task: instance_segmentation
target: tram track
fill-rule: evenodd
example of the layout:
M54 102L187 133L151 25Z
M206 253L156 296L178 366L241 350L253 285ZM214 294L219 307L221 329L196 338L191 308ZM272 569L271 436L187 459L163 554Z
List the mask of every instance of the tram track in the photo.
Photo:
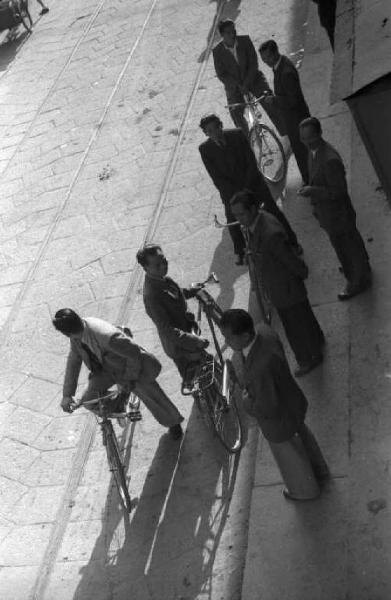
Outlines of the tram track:
M96 420L88 414L76 451L61 501L32 592L28 600L43 600L49 581L72 510L73 502L96 432ZM122 68L84 152L65 197L55 216L42 244L38 255L29 273L6 326L6 331L2 333L0 344L6 341L11 331L13 321L33 280L36 272L43 258L56 226L64 211L87 157L102 126L115 96L128 69L132 58L141 40L156 6L159 0L153 0L137 38ZM218 0L215 17L204 58L197 70L180 123L178 136L165 172L156 204L144 236L144 243L151 241L158 228L160 219L175 170L188 123L198 90L206 68L208 56L211 50L216 27L227 0ZM128 285L117 315L117 322L125 321L132 307L142 276L142 270L137 263L131 273Z

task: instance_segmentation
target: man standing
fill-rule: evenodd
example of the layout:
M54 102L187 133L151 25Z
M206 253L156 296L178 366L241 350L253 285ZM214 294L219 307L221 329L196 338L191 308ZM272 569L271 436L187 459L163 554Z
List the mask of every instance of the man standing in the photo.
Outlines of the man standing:
M277 311L285 331L286 336L298 363L298 367L294 374L298 377L303 376L319 365L323 361L322 348L324 341L324 336L308 301L306 288L304 282L308 275L308 269L304 262L293 250L288 241L285 231L274 217L263 210L259 210L256 197L250 192L244 191L236 194L231 201L231 206L234 217L246 228L248 243L248 249L251 254L254 267L251 271L260 281Z
M213 50L213 57L216 74L225 87L228 104L244 103L244 94L250 92L257 97L271 92L270 88L263 73L259 70L257 55L253 44L248 35L238 36L233 21L226 19L217 24L222 40ZM229 108L234 125L240 128L248 136L248 126L243 114L244 107ZM273 107L262 100L261 103L280 134L284 134L278 112Z
M194 315L187 310L186 299L194 296L199 288L195 288L191 290L183 289L173 280L167 276L168 268L168 262L160 246L153 244L149 244L140 249L137 253L137 260L146 273L143 291L144 306L148 315L156 325L163 348L168 356L173 359L182 377L186 376L186 368L191 363L197 362L201 359L203 350L209 344L208 340L194 333L198 328Z
M300 133L302 141L309 148L309 185L303 187L299 192L300 196L309 197L313 206L313 212L320 225L326 232L341 264L343 272L347 280L345 288L337 297L342 301L347 300L369 288L371 284L371 271L368 255L362 238L356 226L356 214L349 197L345 171L342 159L334 147L322 139L322 128L319 120L313 117L304 120L300 125Z
M172 439L179 439L182 435L181 421L184 419L156 381L162 366L155 357L136 344L122 329L98 318L82 318L71 309L65 308L57 311L52 322L55 328L70 339L70 349L67 361L63 387L63 397L61 406L65 412L71 412L76 403L73 398L76 390L82 363L86 365L90 373L87 387L82 396L81 403L105 394L109 388L115 384L119 384L125 393L133 390L151 412L159 424L169 428Z
M221 319L220 326L227 344L240 354L243 367L242 382L244 388L243 405L246 411L257 419L260 429L268 442L281 472L286 487L283 492L285 497L292 500L308 500L316 498L320 491L319 487L330 477L329 469L313 434L305 423L305 419L308 403L302 391L295 381L291 374L280 339L270 327L263 323L255 329L252 318L246 311L239 309L231 309L224 312Z
M229 202L235 193L244 189L249 189L255 193L260 204L263 204L265 209L277 218L285 229L289 240L298 253L303 252L295 234L286 218L275 202L258 168L254 154L246 137L240 129L223 129L222 123L218 116L211 114L201 119L200 127L209 139L200 145L199 149L203 163L214 184L219 192L225 208L227 223L233 223L234 219ZM245 242L239 225L228 227L232 239L237 260L236 264L243 265Z
M273 69L274 75L274 95L269 95L264 101L279 111L287 134L304 184L308 183L307 149L300 140L299 125L302 120L310 116L309 110L303 95L298 72L294 65L287 57L280 54L275 40L268 40L261 45L259 49L260 55L263 62Z

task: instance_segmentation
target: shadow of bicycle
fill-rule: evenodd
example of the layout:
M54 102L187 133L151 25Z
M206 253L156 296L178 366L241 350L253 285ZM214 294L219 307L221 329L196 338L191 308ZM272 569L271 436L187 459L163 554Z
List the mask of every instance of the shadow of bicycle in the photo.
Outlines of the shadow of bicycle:
M193 408L182 445L172 441L166 433L161 439L145 478L143 487L135 509L125 526L121 537L119 533L123 516L122 510L109 493L102 529L97 539L88 564L80 569L81 579L74 595L74 600L83 600L93 597L102 598L109 593L118 600L142 600L150 597L195 599L202 593L205 598L212 597L214 562L224 529L227 525L230 502L235 483L239 457L230 457L202 422L197 410Z

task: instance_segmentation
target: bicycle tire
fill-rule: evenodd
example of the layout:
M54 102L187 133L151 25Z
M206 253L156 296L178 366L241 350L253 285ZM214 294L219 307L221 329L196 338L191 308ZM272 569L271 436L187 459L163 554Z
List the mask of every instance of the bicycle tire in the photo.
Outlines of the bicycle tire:
M130 513L131 511L131 501L125 476L124 467L120 455L117 439L111 422L110 421L105 424L105 444L109 468L114 478L123 508Z
M18 18L20 23L21 23L28 33L32 33L32 19L27 6L27 2L24 0L14 0L13 5L14 3L14 9L17 13ZM28 18L30 25L26 22Z
M240 451L242 444L242 427L235 399L235 393L237 385L234 381L230 381L232 386L231 391L229 405L220 392L222 382L221 381L222 376L220 369L217 373L217 379L211 387L205 391L209 396L209 400L208 404L211 418L215 432L220 441L229 453L234 454Z
M250 130L250 143L256 158L258 168L266 180L274 183L278 183L286 176L287 170L287 163L285 154L281 143L274 131L269 127L262 123L258 123Z

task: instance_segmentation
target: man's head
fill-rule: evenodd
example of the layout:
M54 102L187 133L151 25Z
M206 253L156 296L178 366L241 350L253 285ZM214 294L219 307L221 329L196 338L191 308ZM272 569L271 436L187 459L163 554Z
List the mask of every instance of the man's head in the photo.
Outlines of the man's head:
M163 278L167 275L168 269L168 262L160 246L155 244L145 244L137 253L136 257L138 262L144 269L146 273L152 277L159 278Z
M254 193L248 190L244 190L239 192L238 192L231 198L230 203L231 209L235 219L243 226L248 227L253 223L257 216L259 207L259 203L257 198Z
M213 114L209 114L202 118L199 125L205 135L217 143L221 141L223 137L223 123L217 115Z
M233 47L235 43L236 37L236 31L234 21L227 19L221 20L218 24L218 30L222 38L225 45L229 47Z
M220 327L226 342L232 349L239 351L248 346L252 341L254 339L255 333L253 320L247 311L240 309L229 309L223 313L220 323Z
M57 311L52 322L55 328L66 336L69 337L81 337L84 329L84 325L82 319L76 312L69 308L64 308Z
M260 45L259 50L260 55L263 62L267 65L272 68L279 60L280 56L277 44L274 40L268 40Z
M310 150L316 150L321 142L322 140L322 128L320 122L316 117L310 117L303 120L300 124L300 138L303 144Z

